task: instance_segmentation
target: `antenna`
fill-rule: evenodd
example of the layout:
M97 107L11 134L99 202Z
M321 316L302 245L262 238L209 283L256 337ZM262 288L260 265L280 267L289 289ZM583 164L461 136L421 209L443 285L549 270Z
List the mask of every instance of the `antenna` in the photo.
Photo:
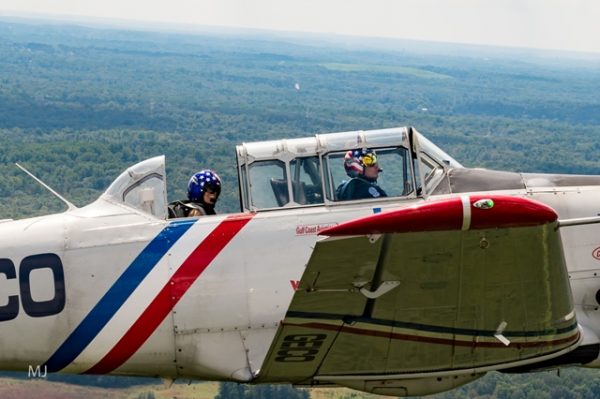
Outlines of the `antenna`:
M49 191L59 199L67 205L69 211L73 210L78 208L73 204L67 200L50 187L41 180L35 176L25 168L18 163L15 163L15 165L31 177L37 182Z

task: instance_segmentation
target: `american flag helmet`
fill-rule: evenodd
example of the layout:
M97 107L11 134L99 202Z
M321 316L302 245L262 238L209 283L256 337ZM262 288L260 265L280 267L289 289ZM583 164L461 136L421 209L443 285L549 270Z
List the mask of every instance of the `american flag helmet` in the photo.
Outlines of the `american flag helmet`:
M367 148L362 148L364 149L351 150L346 153L344 157L344 165L347 175L352 178L356 177L360 174L364 174L364 170L365 166L373 166L377 165L377 157L374 151Z
M202 170L191 177L188 184L188 200L195 202L201 202L205 191L209 190L216 193L217 197L219 196L221 189L221 181L218 175L214 171L206 169L207 170Z

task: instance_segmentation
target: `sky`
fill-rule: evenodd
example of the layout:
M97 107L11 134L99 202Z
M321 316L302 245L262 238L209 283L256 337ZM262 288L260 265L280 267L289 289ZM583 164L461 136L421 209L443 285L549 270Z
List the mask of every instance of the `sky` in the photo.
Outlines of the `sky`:
M274 30L344 34L360 36L412 39L433 41L578 51L600 53L600 0L161 0L0 0L0 16L30 13L64 16L79 16L149 22L162 22L171 24L252 28Z

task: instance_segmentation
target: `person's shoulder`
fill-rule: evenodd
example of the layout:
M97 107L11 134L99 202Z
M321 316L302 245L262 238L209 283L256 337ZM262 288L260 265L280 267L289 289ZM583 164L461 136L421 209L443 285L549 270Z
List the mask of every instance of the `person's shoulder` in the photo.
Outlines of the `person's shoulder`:
M371 183L365 179L359 176L350 180L349 184L351 184L354 189L367 189L370 185L371 187Z
M168 218L174 218L185 217L186 211L185 202L180 200L175 201L171 202L168 205Z
M187 200L180 200L169 203L168 208L169 214L169 218L178 218L183 217L205 215L206 213L204 209L201 204L197 203Z
M356 195L362 198L373 198L386 197L387 195L384 190L379 187L375 181L370 181L359 176L356 179L355 187Z
M358 178L354 177L349 180L342 182L336 190L337 200L347 200L352 199L356 184L357 184L356 179Z
M372 197L375 198L382 197L386 197L387 195L379 186L372 184L367 190L368 194Z
M357 199L361 198L365 196L366 187L367 187L369 183L359 177L353 177L348 181L344 183L343 187L340 188L340 194L338 197L339 200L348 200Z

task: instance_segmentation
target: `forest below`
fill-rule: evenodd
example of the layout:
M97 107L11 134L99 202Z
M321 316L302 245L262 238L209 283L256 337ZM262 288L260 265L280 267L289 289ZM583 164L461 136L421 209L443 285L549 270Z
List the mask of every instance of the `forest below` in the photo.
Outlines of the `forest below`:
M62 205L13 165L19 162L79 207L93 201L128 166L152 156L166 154L169 200L182 198L189 175L202 168L214 168L225 181L219 211L228 212L239 210L235 164L235 145L245 141L308 136L317 133L412 125L466 166L519 171L600 174L600 96L600 58L575 54L445 45L403 41L362 44L340 38L330 41L263 33L240 35L225 32L190 35L90 28L65 25L0 22L0 218L15 218L62 210Z
M412 125L465 166L515 171L590 174L600 174L600 56L517 49L447 45L396 40L366 41L341 37L294 36L265 32L204 31L193 34L112 29L0 19L0 219L34 216L62 210L64 206L14 165L17 161L79 207L96 199L125 168L149 157L166 154L169 200L182 199L189 176L202 168L212 168L222 176L224 186L218 212L234 212L240 209L234 146L242 142L307 136L319 133ZM599 397L598 372L570 370L562 377L548 373L514 376L494 373L455 391L434 396L438 398L471 397L494 398Z

